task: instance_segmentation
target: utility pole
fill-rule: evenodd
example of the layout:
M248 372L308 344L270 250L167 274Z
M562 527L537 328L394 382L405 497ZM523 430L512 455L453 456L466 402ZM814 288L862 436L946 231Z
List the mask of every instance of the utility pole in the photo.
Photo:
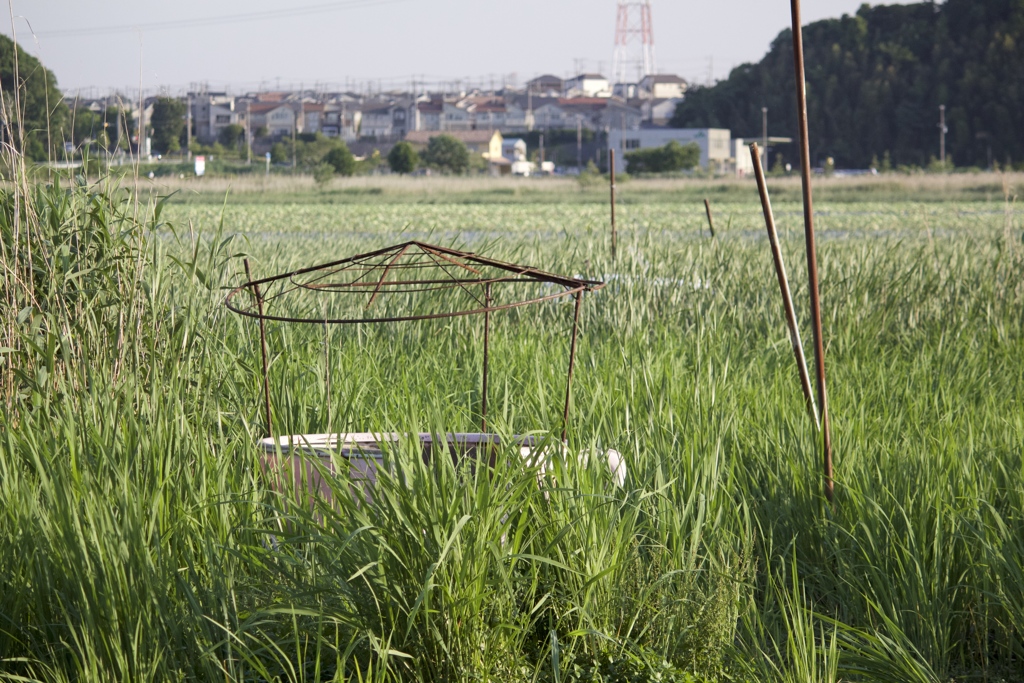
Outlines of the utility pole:
M251 102L247 100L246 103L246 119L245 117L246 124L245 128L246 132L247 158L247 164L251 165L252 157L252 147L251 124Z
M762 148L765 152L762 162L762 170L767 171L769 153L768 152L767 114L769 108L762 106Z
M579 115L577 115L577 168L581 174L583 169L582 164L582 121Z
M187 93L187 107L186 116L187 120L186 124L187 134L187 140L186 144L188 160L191 160L192 123L192 108L191 91Z
M945 141L945 136L948 130L945 124L945 112L946 106L943 104L939 106L940 118L939 126L940 132L940 162L945 169L946 158Z
M292 140L292 162L293 174L297 166L296 147L296 135L298 122L298 118L293 109L293 117Z
M544 135L542 132L539 136L539 141L540 161L542 165L545 161L545 152L544 139Z

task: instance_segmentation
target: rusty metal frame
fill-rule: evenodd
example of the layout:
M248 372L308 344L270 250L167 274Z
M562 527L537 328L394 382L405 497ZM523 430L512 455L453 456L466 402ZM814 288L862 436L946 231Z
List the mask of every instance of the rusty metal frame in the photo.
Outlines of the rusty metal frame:
M263 375L264 403L268 436L274 437L269 386L269 358L266 337L267 321L299 324L336 325L434 320L484 314L484 344L481 413L482 430L486 432L487 423L490 325L491 313L569 297L575 299L566 384L562 438L566 440L571 399L571 388L578 336L580 309L584 293L600 290L605 282L561 276L534 268L491 259L480 255L416 241L411 241L374 251L261 279L253 279L247 261L245 265L247 282L231 290L226 296L225 305L230 311L259 321ZM478 303L479 307L437 313L396 316L338 318L271 315L265 306L275 298L302 289L328 294L371 294L365 309L370 308L381 294L417 293L460 288ZM495 305L492 298L492 287L500 283L525 283L552 284L564 288L552 294ZM388 274L435 267L445 274L446 278L405 278L387 281ZM362 274L348 282L323 282L330 277L345 272ZM249 292L256 309L242 307L236 298L243 292ZM286 282L289 287L271 297L266 296L268 286ZM488 267L509 273L499 277L485 277L479 267ZM483 287L484 301L470 291L469 287ZM450 268L472 274L476 277L458 277ZM413 258L426 255L426 259L402 263L403 256ZM363 279L375 271L381 273L378 280ZM316 276L310 281L297 280L304 275ZM371 263L371 259L385 259L378 263Z

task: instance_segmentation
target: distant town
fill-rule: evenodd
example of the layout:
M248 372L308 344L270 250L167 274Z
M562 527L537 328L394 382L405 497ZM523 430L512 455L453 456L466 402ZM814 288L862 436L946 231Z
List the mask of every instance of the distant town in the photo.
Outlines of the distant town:
M460 140L492 175L526 175L559 171L576 172L592 163L606 171L610 149L616 151L616 171L626 170L625 157L630 152L663 146L672 141L700 148L699 168L716 173L745 175L753 171L742 139L733 138L730 130L714 128L670 128L669 121L688 90L688 81L674 74L647 75L635 83L614 83L599 73L581 73L567 80L547 73L528 81L524 86L435 92L414 90L383 92L329 92L317 89L255 91L238 94L196 87L183 96L149 96L135 102L120 94L90 99L69 95L66 101L73 112L90 111L98 122L114 120L107 112L115 110L130 118L133 132L140 115L148 132L161 123L160 100L177 99L184 119L182 140L159 146L148 136L139 144L137 134L124 149L150 157L172 152L177 158L218 145L244 150L246 161L270 159L276 145L314 136L343 141L358 159L375 153L385 156L396 143L404 141L422 150L434 136L445 134ZM97 138L97 131L89 131L74 141L79 146Z

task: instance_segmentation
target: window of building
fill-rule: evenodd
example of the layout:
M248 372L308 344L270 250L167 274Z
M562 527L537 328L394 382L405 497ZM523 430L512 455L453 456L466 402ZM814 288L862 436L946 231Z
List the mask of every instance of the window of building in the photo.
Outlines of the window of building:
M230 115L216 115L215 120L216 123L223 124L230 123Z
M630 150L640 149L640 139L625 139L625 149Z

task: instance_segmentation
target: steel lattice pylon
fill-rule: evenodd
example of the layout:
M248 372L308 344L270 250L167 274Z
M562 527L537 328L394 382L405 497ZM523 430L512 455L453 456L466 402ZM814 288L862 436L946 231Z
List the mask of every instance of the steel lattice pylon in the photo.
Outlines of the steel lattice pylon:
M615 44L613 59L613 77L616 83L639 82L644 76L656 74L656 69L651 4L651 0L634 1L618 0L617 5Z

